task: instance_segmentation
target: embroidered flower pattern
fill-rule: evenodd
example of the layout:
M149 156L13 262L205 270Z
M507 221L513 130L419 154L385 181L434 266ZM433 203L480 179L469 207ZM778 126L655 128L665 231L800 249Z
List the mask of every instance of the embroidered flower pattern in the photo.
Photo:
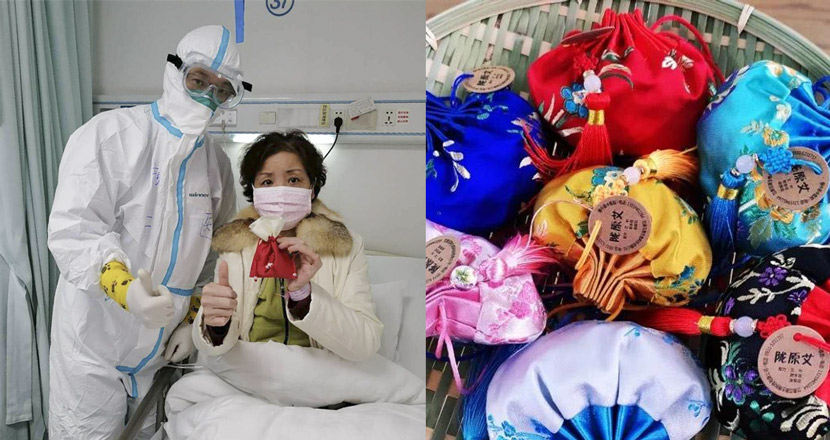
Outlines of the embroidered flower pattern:
M752 392L752 388L760 378L757 371L751 368L742 369L735 365L729 364L722 367L722 372L725 382L725 396L737 405L743 405L747 396Z
M776 129L770 126L769 123L764 123L760 121L751 121L750 124L742 128L742 133L761 134L765 145L773 147L781 146L788 142L789 138L787 132L782 130Z
M776 113L775 118L784 122L790 117L791 113L791 106L786 103L776 104Z
M478 120L485 120L489 118L494 111L499 110L505 113L509 112L509 107L505 105L495 105L495 106L488 104L483 104L481 110L481 112L476 116ZM492 101L492 93L488 95L490 101Z
M676 54L676 50L672 49L669 54L666 55L662 62L662 68L668 68L672 70L677 70L678 64L674 57Z
M823 204L818 204L803 211L793 211L776 205L768 195L764 184L760 168L756 168L749 174L746 186L740 197L741 212L738 222L738 235L742 240L748 238L751 246L758 248L773 239L782 238L791 242L802 242L820 237L823 229L823 217L820 212L825 208ZM746 148L741 154L747 154Z
M678 291L684 294L677 298L679 300L684 299L688 296L698 291L702 286L702 280L698 279L695 279L695 267L687 265L677 277L659 277L655 279L655 287L658 291L664 291L669 290L674 291Z
M622 175L622 172L616 168L608 167L602 167L593 170L591 181L592 186L594 186L612 183L615 180Z
M435 168L435 166L434 159L430 159L426 164L426 178L431 178L429 177L437 178L438 174Z
M639 337L641 334L640 327L636 325L632 325L632 326L624 335L624 336L628 336L630 335L634 337Z
M491 436L496 435L496 440L550 440L554 438L554 434L549 430L539 421L531 419L535 432L519 432L509 421L503 421L500 425L496 425L493 415L488 415L487 420L487 428Z
M808 293L807 290L801 290L790 293L788 296L788 299L796 304L801 305L806 298Z
M589 190L587 194L583 193L578 195L571 194L592 206L596 205L606 198L621 195L627 195L628 186L623 178L622 172L616 168L605 167L594 169L591 181L592 189Z
M769 266L761 273L759 277L759 281L764 285L768 287L773 286L778 286L780 282L786 278L787 271L781 267Z
M451 192L455 192L459 185L461 179L469 180L471 176L470 172L460 163L464 158L464 154L460 152L452 151L448 148L455 144L453 141L447 141L443 147L445 152L451 160L452 162L455 180L453 185L450 190Z
M621 179L613 181L615 182L610 185L602 185L595 187L591 194L591 203L595 206L608 197L628 195L626 183Z
M680 197L676 195L673 196L681 208L681 216L687 219L687 223L691 225L699 221L699 217L691 206L684 200Z
M572 115L577 115L581 118L587 118L588 114L588 108L583 104L584 98L587 92L584 89L582 84L574 83L570 88L567 87L563 87L560 92L561 96L564 100L563 106L566 112Z
M766 65L772 75L777 77L779 76L783 73L783 69L782 65L773 61L767 61Z
M767 124L766 124L763 130L762 136L766 145L775 147L776 146L780 146L784 144L788 141L788 135L785 131L772 128Z
M699 417L703 408L711 408L711 404L702 400L690 399L688 400L689 404L688 409L693 412L695 417Z
M528 316L532 313L532 309L531 304L534 299L533 297L536 293L532 286L526 284L519 293L518 298L511 303L510 312L518 318L524 318Z

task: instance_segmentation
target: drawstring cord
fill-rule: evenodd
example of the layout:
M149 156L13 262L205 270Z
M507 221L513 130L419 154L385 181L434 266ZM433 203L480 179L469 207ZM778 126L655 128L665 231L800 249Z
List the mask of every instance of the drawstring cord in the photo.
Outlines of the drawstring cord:
M682 17L675 15L669 15L660 18L652 25L651 30L654 31L660 27L664 22L677 22L691 32L698 42L700 44L705 60L715 74L721 84L725 81L723 74L715 62L712 54L703 36L696 27Z
M476 119L479 112L478 108L481 104L480 100L468 99L463 104L457 96L458 90L463 81L474 75L466 73L456 77L452 87L450 96L444 97L438 97L429 92L426 93L426 124L428 152L436 156L444 153L444 148L448 142L452 142L446 132L448 131L458 134L463 133L466 124ZM439 145L435 145L437 140Z

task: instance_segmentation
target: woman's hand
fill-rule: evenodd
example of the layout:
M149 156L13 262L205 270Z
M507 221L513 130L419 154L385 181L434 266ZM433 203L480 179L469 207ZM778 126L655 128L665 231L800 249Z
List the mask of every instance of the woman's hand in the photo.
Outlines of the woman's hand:
M226 261L220 261L218 271L219 280L208 284L203 288L201 301L204 321L207 326L221 327L227 324L237 306L237 295L230 286L228 279L228 266Z
M289 280L286 286L288 291L295 291L300 289L311 281L312 278L322 266L322 262L318 254L311 249L302 239L295 237L277 237L278 248L286 250L295 257L295 264L297 264L297 278L294 280Z

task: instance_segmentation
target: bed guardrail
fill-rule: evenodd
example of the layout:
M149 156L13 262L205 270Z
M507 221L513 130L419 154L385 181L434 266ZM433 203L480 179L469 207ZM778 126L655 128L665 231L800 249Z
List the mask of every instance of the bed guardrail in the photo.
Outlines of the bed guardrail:
M157 431L165 420L164 407L164 403L166 395L172 383L174 375L178 372L176 368L161 368L156 374L152 385L147 394L139 405L135 412L129 420L123 432L118 438L118 440L134 440L138 435L146 419L151 413L154 404L157 410L156 413L155 430Z

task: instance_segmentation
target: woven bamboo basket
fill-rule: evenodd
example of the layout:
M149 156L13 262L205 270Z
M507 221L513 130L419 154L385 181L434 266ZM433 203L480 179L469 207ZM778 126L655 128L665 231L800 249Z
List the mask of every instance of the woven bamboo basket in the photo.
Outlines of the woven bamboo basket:
M448 96L455 76L483 65L507 65L516 71L516 79L510 88L528 98L527 70L532 62L558 44L566 32L574 29L590 30L592 23L600 21L602 12L608 7L620 13L641 9L647 23L652 23L663 15L679 15L694 25L702 32L715 60L725 75L743 66L759 60L773 60L799 70L813 80L830 73L830 58L814 44L790 28L751 7L732 0L660 0L652 1L606 0L472 0L446 11L426 22L426 89L440 96ZM428 359L426 365L427 389L426 438L435 440L461 438L461 397L455 386L448 363ZM720 428L713 417L709 425L695 438L699 440L726 440L731 438L729 432ZM671 28L668 22L662 27L687 38L691 37L685 29ZM457 354L463 360L474 349L463 347ZM464 376L470 362L461 360L460 371ZM434 350L435 340L427 340L427 350Z

